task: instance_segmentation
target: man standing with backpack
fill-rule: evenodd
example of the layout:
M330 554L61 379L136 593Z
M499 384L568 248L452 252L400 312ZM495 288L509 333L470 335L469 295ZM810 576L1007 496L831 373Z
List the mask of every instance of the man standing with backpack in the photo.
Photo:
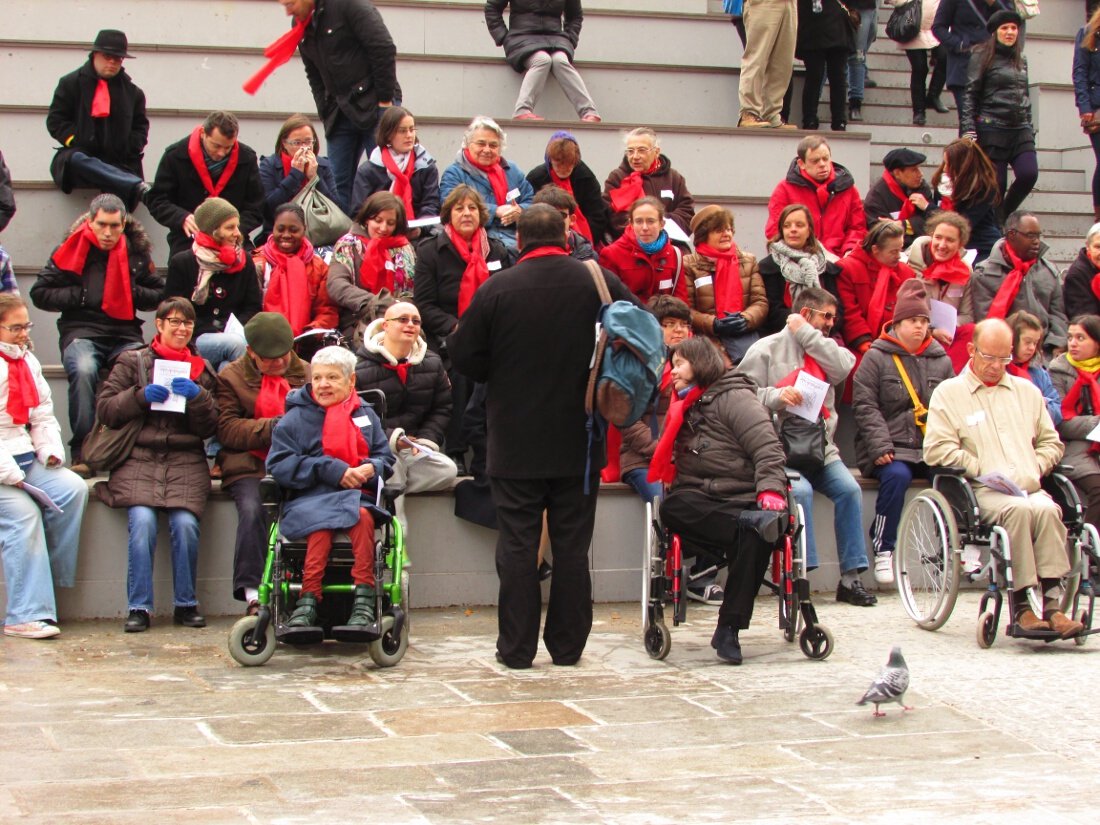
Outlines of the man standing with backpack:
M455 367L472 380L487 383L488 472L499 525L496 560L499 579L497 659L510 668L529 668L537 652L541 597L536 557L545 509L554 553L554 569L543 639L555 665L574 665L582 655L593 620L588 551L593 532L599 475L605 460L603 442L589 443L585 399L594 345L594 324L602 303L590 270L567 254L565 221L560 213L550 205L538 204L524 211L518 221L519 263L489 279L478 291L447 345ZM616 275L603 271L612 299L638 303Z

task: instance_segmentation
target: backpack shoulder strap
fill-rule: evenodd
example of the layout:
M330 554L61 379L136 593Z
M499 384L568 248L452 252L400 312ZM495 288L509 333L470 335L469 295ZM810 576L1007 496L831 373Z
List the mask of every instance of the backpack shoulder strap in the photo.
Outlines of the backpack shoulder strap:
M599 264L595 261L590 259L584 262L589 271L592 276L594 282L602 304L610 304L612 301L603 272Z
M927 409L921 402L898 354L894 353L892 357L901 378L914 406L914 414L916 425L922 434L925 432Z
M675 295L677 286L683 271L683 253L676 244L671 244L676 261L676 266L672 281L672 289L669 294Z

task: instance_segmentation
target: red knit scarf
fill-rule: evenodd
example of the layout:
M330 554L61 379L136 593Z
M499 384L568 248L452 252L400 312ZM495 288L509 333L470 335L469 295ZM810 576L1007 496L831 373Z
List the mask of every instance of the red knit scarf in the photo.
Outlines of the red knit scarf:
M222 244L210 235L200 231L195 234L193 242L201 247L216 251L218 259L221 263L226 265L225 272L231 274L241 271L245 267L246 257L242 247L230 244Z
M40 397L31 370L24 357L14 359L0 350L0 355L8 364L8 392L6 404L6 411L15 425L26 425L29 421L29 411L40 404Z
M916 207L905 194L900 184L894 177L890 171L887 170L883 172L882 178L889 190L901 203L897 220L904 222L916 212Z
M775 384L776 389L794 385L800 371L804 371L810 375L828 383L828 379L824 371L814 358L808 354L804 354L803 365L799 368L794 369L786 376ZM828 408L823 404L821 410L821 414L823 418L828 419L830 415Z
M159 333L150 344L151 348L158 357L168 360L177 361L190 361L190 377L192 381L196 380L202 373L205 366L205 361L201 356L193 353L188 349L175 349L162 342Z
M465 157L470 164L487 175L493 192L497 207L506 205L508 201L507 197L508 189L505 173L499 161L488 166L483 166L474 159L468 148L463 150Z
M1031 381L1031 377L1028 368L1028 363L1020 363L1013 361L1007 365L1006 370L1009 374Z
M1015 301L1024 278L1030 269L1036 262L1038 258L1028 261L1024 261L1017 257L1007 241L1002 244L1003 251L1012 268L1005 276L990 306L987 317L1004 319L1009 312Z
M262 306L265 312L276 312L286 317L295 336L300 335L310 320L311 303L306 266L312 259L315 250L309 240L304 237L297 253L289 255L278 249L273 236L269 238L261 251L265 260L272 267Z
M592 243L594 240L591 228L586 218L578 206L574 213L574 229ZM572 183L570 177L561 178L557 176L552 167L548 164L551 182L555 185L563 189L576 199Z
M626 212L634 202L645 195L643 184L643 177L651 174L657 170L660 159L659 156L645 172L633 171L622 179L618 187L609 191L610 199L614 212Z
M813 178L804 170L799 169L801 177L811 184L816 193L819 208L823 211L827 205L830 195L827 187L836 180L836 175L835 166L832 166L829 175L825 181L820 182Z
M948 261L938 261L934 259L923 271L923 278L927 280L936 280L955 285L964 285L969 281L971 273L970 268L960 256L956 255Z
M483 228L479 228L469 243L449 224L443 229L460 257L466 264L459 287L457 305L457 315L460 319L470 304L477 289L487 280L490 275L486 260L489 250L488 236Z
M659 481L665 484L673 484L678 472L673 460L675 442L687 412L704 392L704 388L696 386L690 389L685 397L681 398L674 392L667 411L663 428L650 463L647 479L650 483Z
M401 170L387 147L382 147L380 152L384 167L393 177L393 183L391 189L391 193L403 202L407 218L411 220L415 217L415 212L413 207L411 178L415 165L415 151L409 151L405 169ZM498 163L495 167L500 168Z
M108 80L100 78L97 82L91 105L90 113L92 118L105 118L110 116L111 101Z
M266 419L282 417L285 413L285 403L286 397L290 390L290 384L284 376L262 375L261 386L256 398L253 411L253 417L257 419ZM271 446L264 448L249 451L262 460L266 460Z
M324 455L344 461L350 467L357 467L370 456L369 447L359 427L353 423L352 418L359 411L360 399L353 391L344 401L325 408L325 417L322 432L322 448Z
M298 22L286 33L267 46L264 51L264 56L269 58L268 62L256 73L243 84L244 91L253 96L266 80L276 69L290 60L305 34L312 17L312 11L305 19Z
M568 252L563 248L555 246L542 246L530 250L524 249L520 255L521 260L531 260L544 257L555 256L567 256Z
M715 261L715 273L713 279L713 288L716 318L723 318L728 313L740 313L744 307L744 298L739 266L738 250L736 244L732 244L729 250L724 252L703 243L696 246L696 252Z
M284 179L289 177L292 167L293 158L285 152L280 152L280 158L282 166ZM309 181L304 179L298 189L303 189L308 182Z
M377 295L384 288L394 293L395 279L395 272L391 250L408 244L408 239L402 235L371 238L367 243L360 267L359 275L361 287Z
M240 147L239 141L235 139L227 163L222 172L216 185L213 182L206 164L201 140L204 133L203 127L199 125L193 130L188 143L188 155L208 197L219 197L229 182L235 172L238 163Z
M875 285L867 311L867 321L873 336L881 332L885 319L885 310L889 288L895 281L900 283L900 274L896 268L892 269L880 264L876 277ZM877 263L872 259L872 263Z
M123 234L116 245L107 254L107 263L102 305L103 312L113 318L126 321L134 319L134 311L128 254L127 237ZM76 274L82 277L87 255L93 245L100 247L88 219L57 248L52 257L52 261L59 269Z

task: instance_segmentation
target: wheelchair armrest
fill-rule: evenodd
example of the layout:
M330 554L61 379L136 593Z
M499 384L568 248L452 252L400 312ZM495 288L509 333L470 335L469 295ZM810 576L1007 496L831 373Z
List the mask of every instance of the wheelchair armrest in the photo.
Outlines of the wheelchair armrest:
M283 499L283 492L274 478L270 475L266 475L260 480L259 491L261 503L267 505L277 505L281 503Z
M785 529L789 513L785 511L757 510L746 509L742 511L738 517L739 528L751 530L757 534L763 542L769 545L777 544Z
M1063 464L1058 464L1053 468L1053 472L1068 476L1068 474L1072 472L1074 468L1073 465Z
M790 482L798 481L801 477L801 473L799 471L787 468L784 468L786 479Z
M965 468L960 466L928 466L929 476L934 477L935 475L958 476L965 476Z

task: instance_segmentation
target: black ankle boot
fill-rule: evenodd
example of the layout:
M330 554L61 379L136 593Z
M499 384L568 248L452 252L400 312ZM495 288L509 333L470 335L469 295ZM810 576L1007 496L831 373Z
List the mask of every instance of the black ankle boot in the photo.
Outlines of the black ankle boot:
M367 627L374 624L376 620L375 606L376 592L372 585L363 584L355 586L353 609L346 624L347 626L362 627Z

